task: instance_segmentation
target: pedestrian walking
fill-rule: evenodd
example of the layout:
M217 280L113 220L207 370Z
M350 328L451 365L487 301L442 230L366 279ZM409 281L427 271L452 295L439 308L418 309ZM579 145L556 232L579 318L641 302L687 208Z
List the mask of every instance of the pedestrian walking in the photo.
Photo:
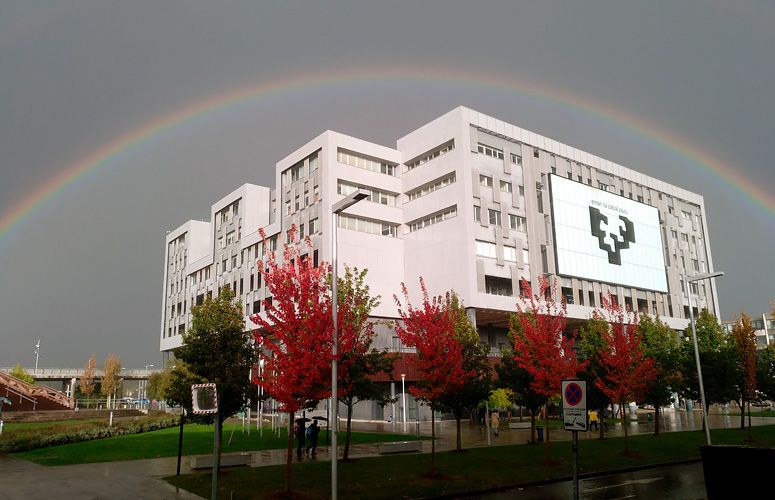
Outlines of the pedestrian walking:
M302 450L305 444L305 436L306 430L305 426L303 422L298 422L295 430L295 434L297 441L297 456L300 460L302 457Z
M598 424L598 416L596 411L593 410L589 412L590 431L593 425L596 431L599 429Z
M312 423L307 429L307 437L309 437L310 443L306 449L306 453L310 455L310 450L313 457L316 455L316 450L318 441L318 437L320 429L315 419Z
M500 419L498 411L494 411L491 416L491 426L493 430L495 438L496 437L498 437L499 433L499 429Z

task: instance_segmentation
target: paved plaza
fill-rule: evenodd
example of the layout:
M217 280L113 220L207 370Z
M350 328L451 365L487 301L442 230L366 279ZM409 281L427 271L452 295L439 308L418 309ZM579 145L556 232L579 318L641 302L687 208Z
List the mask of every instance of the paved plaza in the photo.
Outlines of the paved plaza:
M195 495L175 488L160 478L176 474L177 458L173 457L131 461L49 467L39 465L0 453L1 498L5 500L26 500L31 498L52 499L104 500L167 499L201 499ZM665 432L701 429L701 412L667 411L663 423ZM417 423L407 423L405 430L402 422L353 421L353 430L413 434L417 433ZM456 444L455 421L444 421L436 424L436 451L454 450ZM462 441L464 449L488 446L487 433L483 427L471 426L464 422L462 426ZM511 429L505 422L500 425L500 437L491 439L492 445L523 444L529 439L529 430ZM286 450L252 452L251 467L282 464L286 461ZM740 417L710 414L710 428L739 427ZM379 456L377 444L366 444L351 446L350 457ZM654 422L629 422L628 435L654 433ZM301 461L330 461L330 450L325 445L325 430L320 434L320 444L316 458L303 457ZM571 432L552 429L551 441L570 440ZM623 425L609 423L608 437L623 436ZM420 435L431 436L431 422L419 422ZM752 425L766 425L775 423L772 418L752 417ZM182 457L181 473L190 473L190 457ZM598 438L596 431L589 433L579 433L579 440ZM231 431L234 423L228 421L224 428L224 436ZM423 442L423 452L430 452L430 440ZM340 455L345 433L340 432ZM242 431L238 425L236 432Z

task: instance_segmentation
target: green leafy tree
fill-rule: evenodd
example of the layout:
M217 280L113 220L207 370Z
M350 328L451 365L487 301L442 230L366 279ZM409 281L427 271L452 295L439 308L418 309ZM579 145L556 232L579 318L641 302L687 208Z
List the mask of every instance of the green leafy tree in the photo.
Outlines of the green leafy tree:
M9 372L10 375L31 385L35 385L35 381L34 377L24 370L19 363Z
M716 317L706 309L702 309L695 322L706 401L708 406L714 403L723 404L735 399L736 394L735 354L728 336L719 323ZM686 397L696 401L700 399L696 365L692 341L688 339L681 344L680 350L682 382L682 394ZM707 412L708 408L702 409Z
M383 405L389 402L390 398L384 394L383 387L376 381L376 377L383 373L392 374L394 363L396 356L388 353L387 349L380 350L371 348L375 335L373 330L374 324L369 318L372 310L378 306L380 297L371 297L369 287L365 282L367 270L360 271L356 268L352 269L345 265L345 275L338 278L337 292L338 296L338 326L342 364L346 368L340 371L338 382L338 398L347 408L347 424L343 460L348 460L351 434L353 407L360 401L374 400Z
M660 407L667 405L671 402L673 392L677 392L680 386L679 371L680 356L678 351L677 334L657 317L653 318L645 313L640 315L640 319L638 325L645 356L654 360L659 370L655 377L650 384L644 398L645 403L655 406L655 426L654 435L658 437L660 428Z
M241 300L234 301L234 292L226 285L217 298L208 296L202 304L190 307L193 318L191 328L182 334L184 345L176 350L176 357L186 363L191 373L206 382L215 384L218 396L218 413L216 417L219 448L217 461L220 465L220 440L224 420L245 408L253 391L250 375L257 358L256 353L251 344L251 333L244 331L244 323ZM190 399L190 385L188 391Z
M749 441L751 437L750 402L757 398L756 389L756 366L757 350L755 332L749 317L743 311L731 330L731 340L735 354L737 381L737 400L741 410L741 429L745 428L745 409L747 404L749 417Z
M487 398L492 389L492 365L488 357L489 348L481 345L479 334L467 314L464 306L456 294L451 293L450 311L454 317L454 336L461 349L462 365L465 376L463 385L459 390L442 395L439 399L439 409L450 411L455 416L457 433L456 444L456 451L462 451L461 424L462 418L466 410L476 407Z
M113 394L122 381L120 376L121 364L119 358L112 353L109 354L105 361L103 367L103 375L101 379L101 394L107 397L107 403L108 409L112 407L111 403Z
M771 400L775 400L775 343L770 343L764 350L760 351L757 361L757 389L764 399Z

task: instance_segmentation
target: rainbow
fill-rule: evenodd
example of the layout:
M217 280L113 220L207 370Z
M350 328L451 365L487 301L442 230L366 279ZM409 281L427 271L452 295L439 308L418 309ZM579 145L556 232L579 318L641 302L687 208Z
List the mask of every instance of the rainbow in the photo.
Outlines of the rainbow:
M489 74L486 78L442 69L422 68L362 69L338 70L323 74L302 74L248 86L220 95L213 96L154 120L119 137L68 167L39 187L22 201L2 215L0 219L0 242L32 214L43 209L46 203L68 186L76 182L89 172L102 166L112 159L128 153L142 143L180 125L199 119L228 107L267 97L274 94L295 92L328 85L393 81L410 81L454 83L518 93L561 104L612 123L616 126L630 129L683 157L705 174L728 186L744 198L748 199L769 218L775 217L775 193L768 191L761 185L740 176L733 167L722 163L696 146L676 136L668 134L658 127L599 102L589 100L543 83L538 84L523 80Z

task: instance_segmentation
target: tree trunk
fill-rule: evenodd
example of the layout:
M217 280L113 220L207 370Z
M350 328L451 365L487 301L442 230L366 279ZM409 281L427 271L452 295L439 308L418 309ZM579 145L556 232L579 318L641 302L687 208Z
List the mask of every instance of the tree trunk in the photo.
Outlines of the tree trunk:
M548 409L547 405L544 405L545 436L546 440L546 461L550 460L550 441L549 422Z
M748 405L748 440L750 441L754 440L752 438L751 417L751 404L749 400Z
M598 418L599 435L599 439L605 439L605 433L604 435L606 423L607 421L605 415L605 405L600 411Z
M535 409L531 408L530 410L531 426L531 437L530 441L532 444L536 444L536 420Z
M294 413L289 413L288 432L288 445L287 450L286 473L286 492L289 493L291 492L291 469L293 446L293 440L292 423L294 419Z
M457 451L462 451L461 427L461 417L463 416L458 413L459 414L455 414L457 431L456 446Z
M629 453L628 440L627 417L627 412L624 408L624 404L623 401L620 405L620 411L622 412L623 418L624 435L625 441L625 453Z
M342 460L348 460L349 454L349 450L351 431L352 408L353 404L351 400L350 403L346 405L348 409L347 421L346 430L346 437L345 441L344 452Z
M431 405L432 423L432 444L431 442L432 449L431 458L431 473L435 473L435 405Z
M659 413L660 407L659 405L655 405L655 418L654 416L655 427L654 436L657 437L659 436Z
M745 429L745 414L746 402L745 398L741 398L739 405L741 409L741 416L740 429L743 430Z

